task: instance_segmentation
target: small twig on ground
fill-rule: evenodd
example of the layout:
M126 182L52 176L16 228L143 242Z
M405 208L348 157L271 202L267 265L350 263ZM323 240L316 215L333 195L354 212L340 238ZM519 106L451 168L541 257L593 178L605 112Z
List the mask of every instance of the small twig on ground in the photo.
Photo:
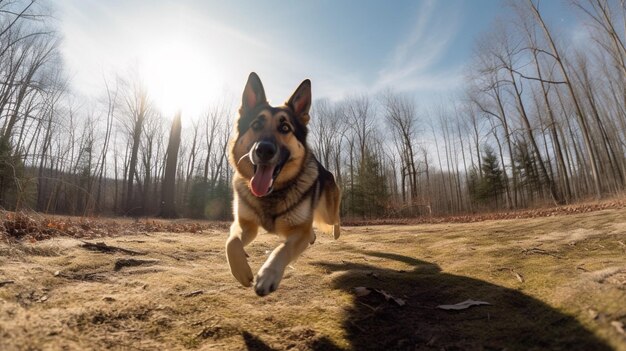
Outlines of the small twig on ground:
M105 275L109 271L101 270L97 271L84 273L69 274L59 271L59 273L54 275L55 277L59 277L68 279L84 281L103 281L107 279Z
M380 306L378 307L374 307L368 304L364 303L360 301L359 302L359 303L367 307L373 311L373 312L377 312L380 308Z
M16 282L13 280L3 280L5 281L0 281L0 287L2 287L6 285L13 284Z
M470 308L474 306L491 305L491 303L483 301L478 301L470 299L467 300L456 304L451 305L447 304L448 305L438 305L437 307L438 309L449 310L464 310Z
M83 241L82 247L88 250L101 252L108 253L120 252L131 255L144 255L147 253L127 249L114 246L107 245L106 243L102 242L90 243L92 242Z
M121 258L116 260L114 268L115 271L119 271L121 269L125 267L130 267L144 265L150 265L155 264L159 262L159 260L155 259L143 259L125 258Z
M182 294L180 294L184 297L191 297L199 295L204 293L204 291L202 290L196 290L188 293Z
M525 254L540 254L547 255L560 259L561 257L551 252L535 247L531 248L522 250L522 253Z
M508 267L501 267L503 268L498 268L497 271L508 271L515 276L520 283L524 283L525 281L524 277L513 269Z

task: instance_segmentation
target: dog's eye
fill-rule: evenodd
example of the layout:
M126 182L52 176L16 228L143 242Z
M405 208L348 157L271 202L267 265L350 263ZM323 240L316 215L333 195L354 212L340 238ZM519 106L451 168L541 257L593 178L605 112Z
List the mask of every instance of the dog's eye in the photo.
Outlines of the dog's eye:
M263 124L260 119L259 121L258 119L254 121L253 121L251 125L250 124L250 128L254 130L254 131L258 131L262 129L263 128Z
M278 129L280 133L286 134L290 132L291 130L290 126L288 124L284 123L280 125Z

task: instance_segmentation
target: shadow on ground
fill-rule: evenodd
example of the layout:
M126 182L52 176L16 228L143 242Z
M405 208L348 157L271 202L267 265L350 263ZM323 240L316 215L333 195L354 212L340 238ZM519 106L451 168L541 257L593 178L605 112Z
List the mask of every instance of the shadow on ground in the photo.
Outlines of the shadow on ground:
M346 311L343 324L347 338L353 350L610 350L611 348L586 329L573 318L558 311L542 302L517 291L472 278L443 273L437 265L401 255L380 252L364 251L364 255L403 262L411 266L411 270L402 271L383 268L367 264L344 262L340 264L325 262L315 263L320 267L330 272L341 272L333 282L333 288L347 290L360 286L381 289L406 301L406 305L400 306L376 293L354 298L352 306ZM435 308L441 304L454 304L469 299L491 302L491 306L479 306L459 311L448 311ZM258 337L249 333L243 333L243 338L249 350L273 350ZM307 349L318 350L335 350L342 349L323 337L307 344Z

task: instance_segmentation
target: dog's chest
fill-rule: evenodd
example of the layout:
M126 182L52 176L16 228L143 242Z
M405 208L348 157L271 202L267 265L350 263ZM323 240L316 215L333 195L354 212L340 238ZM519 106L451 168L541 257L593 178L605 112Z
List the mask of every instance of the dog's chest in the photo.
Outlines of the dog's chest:
M309 188L302 189L294 188L287 191L273 193L266 197L260 198L254 197L247 188L245 184L236 184L237 196L236 210L239 216L258 222L263 228L269 232L275 232L277 227L290 227L299 225L312 220L317 194L317 183L310 184Z
M275 232L277 226L284 227L296 226L311 220L313 212L313 203L311 195L307 194L296 198L288 195L296 196L300 194L289 194L283 198L280 197L272 198L255 199L257 203L253 205L253 210L258 218L261 226L269 232Z
M312 218L313 211L311 198L308 197L303 199L299 204L291 208L286 212L282 205L276 206L268 218L267 224L263 224L264 228L269 231L274 231L277 225L281 224L281 226L286 225L287 227L296 226L311 220Z

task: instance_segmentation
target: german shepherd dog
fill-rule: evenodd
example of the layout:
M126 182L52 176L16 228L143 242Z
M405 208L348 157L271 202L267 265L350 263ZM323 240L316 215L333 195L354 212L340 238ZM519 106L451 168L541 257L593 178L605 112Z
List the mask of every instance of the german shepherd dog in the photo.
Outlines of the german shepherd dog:
M235 170L233 179L234 197L234 219L226 245L226 255L233 276L246 288L253 284L253 276L244 247L254 240L260 227L271 233L278 234L284 241L270 255L257 274L254 289L259 296L265 296L277 289L287 265L298 257L316 238L312 225L325 232L333 233L335 240L340 236L339 217L340 191L332 174L319 163L307 145L306 139L311 101L311 83L308 79L303 81L284 106L273 107L268 103L260 78L252 71L243 92L242 103L236 125L236 130L230 146L230 161Z

